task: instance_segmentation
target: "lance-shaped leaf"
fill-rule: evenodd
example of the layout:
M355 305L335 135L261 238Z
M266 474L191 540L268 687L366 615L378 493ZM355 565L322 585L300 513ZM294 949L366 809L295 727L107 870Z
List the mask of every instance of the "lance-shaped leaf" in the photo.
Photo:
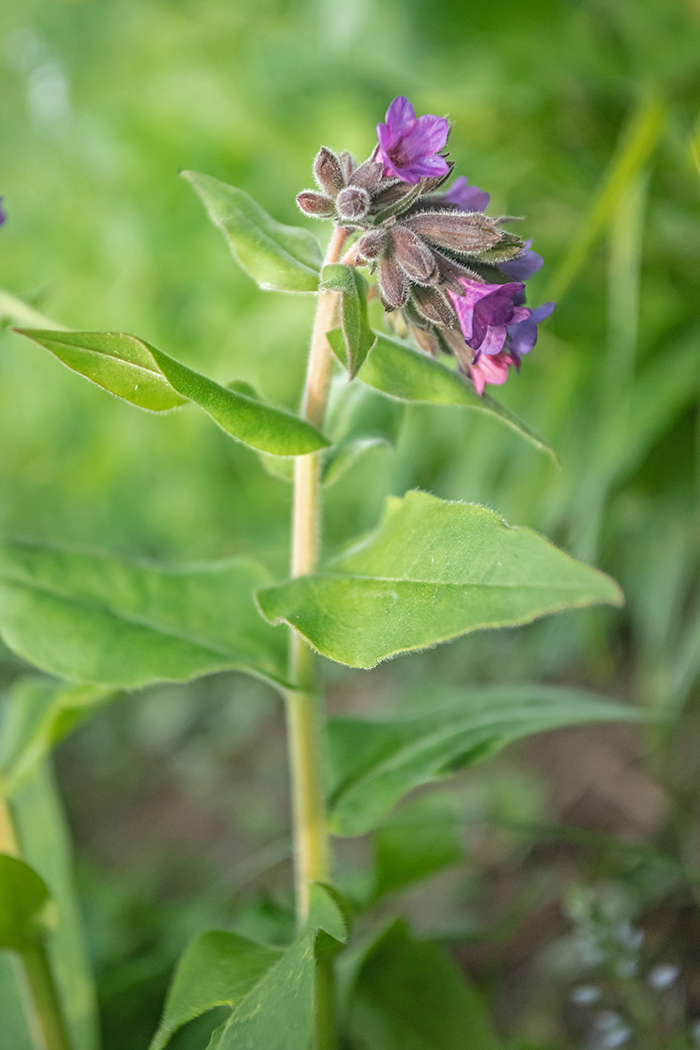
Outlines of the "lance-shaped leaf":
M427 356L392 338L379 334L376 345L358 373L358 378L363 382L400 401L471 408L489 414L504 423L538 449L547 453L556 462L555 454L547 442L526 423L487 394L478 395L472 384L437 360ZM336 355L342 360L342 344L339 330L335 329L328 333L328 340Z
M0 543L0 633L9 647L38 667L69 681L120 688L137 688L156 681L183 681L224 669L238 669L274 682L285 682L285 632L272 630L259 618L251 592L271 579L265 569L253 560L236 558L181 566L159 566L154 563L124 561L108 555L80 553L16 540Z
M24 862L6 854L0 854L0 948L21 952L35 944L48 932L51 924L49 891L40 876Z
M423 492L410 492L403 498L390 498L379 530L330 564L325 571L304 576L258 592L259 607L270 623L286 622L304 636L322 654L342 664L368 668L396 653L425 648L480 628L511 626L526 623L547 613L597 604L622 605L623 595L614 580L563 553L529 528L509 527L496 513L478 505L444 501Z
M330 802L330 825L335 834L346 836L361 835L379 824L401 797L413 788L444 778L491 755L517 739L555 728L599 722L640 720L641 711L583 691L536 685L517 687L497 687L441 696L436 709L408 718L369 720L343 718L329 721L329 746L331 777Z
M8 797L14 794L32 775L41 761L60 740L94 709L115 693L108 688L96 686L70 685L60 681L37 676L28 676L14 684L4 703L0 723L0 794Z
M377 337L369 325L367 318L367 281L356 268L339 263L325 266L321 276L323 289L340 292L342 296L342 328L345 350L345 366L352 380L375 344Z
M222 931L210 931L200 936L191 943L180 960L169 990L161 1022L148 1050L162 1050L176 1032L186 1023L217 1007L225 1006L233 1008L239 1006L256 987L270 968L283 957L284 952L264 947L233 933Z
M228 185L210 176L186 170L183 175L191 184L201 199L212 222L222 230L234 256L242 267L262 289L295 292L312 292L317 290L322 262L322 254L318 241L312 233L306 229L284 225L275 220L243 190Z
M269 949L233 933L213 931L198 937L186 951L179 964L166 1000L163 1017L149 1050L163 1050L177 1030L186 1023L216 1007L231 1007L231 1016L212 1036L210 1050L246 1050L259 1047L269 1050L308 1050L313 1023L315 953L321 936L326 950L329 942L336 944L347 940L347 930L333 892L318 883L311 887L311 904L308 922L293 944L286 950Z
M305 454L327 446L329 442L310 424L284 411L272 407L230 386L223 386L176 361L168 355L133 335L122 333L55 331L23 328L17 330L51 351L66 365L112 393L142 408L157 412L174 408L191 401L208 413L226 433L257 450L284 456Z

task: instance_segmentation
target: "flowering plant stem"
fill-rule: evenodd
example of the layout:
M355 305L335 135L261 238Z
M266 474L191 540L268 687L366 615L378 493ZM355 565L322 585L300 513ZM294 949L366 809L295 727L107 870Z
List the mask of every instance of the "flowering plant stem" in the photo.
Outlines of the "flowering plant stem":
M46 1050L71 1050L71 1046L62 1015L55 984L44 944L38 941L21 953L21 959L31 994Z
M328 880L328 846L325 817L325 795L321 746L321 702L314 673L314 656L311 648L302 636L293 631L290 635L290 679L298 687L285 695L292 785L297 920L301 927L308 918L311 884ZM291 575L295 577L314 571L317 562L320 536L320 486L321 452L295 458L291 553ZM325 335L333 325L338 299L336 292L320 291L318 297L302 405L302 417L317 427L322 427L330 379L331 351ZM316 1050L330 1050L335 1044L331 960L320 960L317 965ZM325 264L337 262L348 233L338 227L332 236L326 255Z

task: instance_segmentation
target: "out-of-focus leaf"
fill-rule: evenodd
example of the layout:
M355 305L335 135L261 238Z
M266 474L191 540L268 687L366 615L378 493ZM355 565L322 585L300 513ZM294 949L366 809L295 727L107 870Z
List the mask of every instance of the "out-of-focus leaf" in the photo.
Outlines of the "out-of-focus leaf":
M389 498L380 529L328 565L325 571L304 576L256 592L261 611L271 624L285 622L303 635L323 656L351 666L370 668L383 659L402 652L428 647L476 629L520 625L548 613L597 604L622 605L623 597L618 585L604 574L564 554L530 529L509 526L494 512L478 505L444 501L416 490L401 498Z
M190 182L202 201L212 222L223 231L233 255L242 267L262 289L295 292L312 292L317 290L322 262L322 253L316 237L306 229L284 225L278 222L244 191L226 184L210 176L186 170L181 175Z
M327 485L333 485L367 450L382 445L395 446L404 412L404 406L398 402L385 397L360 383L350 382L345 374L337 374L332 382L324 428L333 445L323 453L322 481Z
M0 853L0 948L22 951L44 937L49 927L48 907L50 903L49 891L40 876L28 865L16 857Z
M257 986L266 972L282 957L283 952L267 948L232 933L221 931L210 931L195 939L186 950L179 963L169 990L161 1023L150 1045L150 1050L162 1050L179 1028L189 1021L218 1006L238 1007Z
M251 592L271 579L265 569L253 560L236 558L174 566L124 561L105 554L87 554L21 541L5 541L0 544L0 634L10 648L37 666L68 681L119 688L136 688L157 681L183 681L225 669L238 669L277 683L286 681L285 632L272 630L259 618Z
M192 401L210 415L226 433L257 450L283 456L306 454L329 445L328 441L310 424L286 412L267 405L228 386L223 386L189 368L137 337L124 333L50 331L24 328L17 330L51 351L66 365L112 393L140 407L153 411L164 411Z
M35 772L36 767L57 743L94 709L115 693L111 690L94 686L72 685L38 676L30 676L21 679L12 687L0 712L0 795L10 796Z
M419 785L440 780L496 752L509 743L529 735L564 726L611 721L632 721L641 718L640 710L581 691L535 685L519 687L496 687L442 698L438 708L416 717L378 720L332 719L329 724L329 746L331 777L329 824L335 835L351 836L365 833L380 822L402 796Z
M342 331L345 349L345 366L352 380L375 344L377 336L370 328L367 317L367 281L356 268L338 263L328 265L323 268L321 276L322 288L333 291L340 292L342 296Z
M64 326L40 313L32 306L16 296L0 288L0 324L6 324L36 328L47 328L64 330Z
M97 1008L95 989L74 883L70 836L58 791L49 762L43 761L13 795L12 808L24 858L47 884L55 909L55 921L44 942L58 991L63 1015L70 1034L73 1050L96 1050L99 1044Z
M483 1003L456 964L450 960L440 945L433 941L413 941L403 920L391 926L368 951L353 987L349 1013L349 1033L365 1050L465 1050L497 1050L500 1045Z
M440 362L388 336L378 334L376 344L358 374L359 380L391 397L408 402L471 408L495 417L515 431L540 450L545 452L556 462L556 455L546 441L513 413L486 394L480 396L469 382ZM342 360L343 336L339 329L334 329L326 336L334 352Z
M374 882L371 898L376 899L425 878L460 861L464 855L453 797L445 793L431 793L403 805L392 819L380 825L371 837L374 857Z

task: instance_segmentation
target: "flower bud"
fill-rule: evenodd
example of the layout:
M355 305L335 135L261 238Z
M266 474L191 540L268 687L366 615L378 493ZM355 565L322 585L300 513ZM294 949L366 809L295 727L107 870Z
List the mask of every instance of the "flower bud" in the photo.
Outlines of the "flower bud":
M363 188L355 186L349 186L340 191L335 202L338 215L341 220L354 221L362 218L368 213L371 202L369 193Z
M358 258L364 262L373 262L379 257L385 246L387 239L387 234L385 230L381 228L367 230L357 242L357 248Z
M438 277L438 270L436 260L428 245L416 234L405 226L396 225L392 230L391 239L396 260L406 273L410 279L421 284L434 284Z
M381 258L379 265L378 280L381 301L386 309L390 310L402 307L407 300L409 288L407 279L404 273L391 255L386 255Z
M493 221L478 213L447 212L443 213L424 212L410 218L407 223L414 231L439 247L465 254L472 254L484 251L499 243L506 235L494 226Z
M413 302L419 313L428 320L441 327L454 327L457 323L457 317L453 308L444 295L436 287L425 287L416 285L411 288Z
M365 189L370 193L377 189L382 178L383 169L381 164L374 161L370 158L357 168L353 174L350 181L353 186L359 186Z
M326 194L333 198L338 194L345 184L345 180L340 159L335 153L326 147L321 147L314 161L313 170L314 177L320 189Z
M347 151L340 152L339 159L345 184L349 183L353 174L357 167L357 160L352 154Z
M319 218L329 217L335 214L335 207L334 203L330 198L311 190L306 190L299 193L296 199L298 205L303 212L308 215Z

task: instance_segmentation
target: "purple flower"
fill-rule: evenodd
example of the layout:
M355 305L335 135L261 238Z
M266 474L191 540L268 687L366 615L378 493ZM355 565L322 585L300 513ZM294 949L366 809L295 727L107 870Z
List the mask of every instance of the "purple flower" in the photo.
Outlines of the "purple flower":
M493 385L503 385L507 380L510 367L520 364L504 350L495 355L488 356L480 355L468 368L469 376L472 380L478 394L482 394L486 383Z
M538 333L537 324L549 316L557 305L553 302L549 302L529 312L529 317L507 326L506 347L515 359L518 366L522 356L530 352L537 340Z
M395 177L408 184L418 184L422 178L446 175L448 171L448 164L439 152L446 144L449 127L447 119L426 115L416 118L414 109L406 97L398 96L391 103L386 114L386 123L377 124L378 158L384 165L384 176Z
M520 256L514 259L498 264L498 269L515 281L525 281L541 268L544 261L540 255L530 249L532 242L531 238L524 244L524 253Z
M449 294L455 307L465 341L470 348L479 354L496 355L504 348L509 327L517 328L518 324L530 318L531 310L520 305L524 296L524 285L519 282L511 282L504 285L481 283L468 278L460 278L465 294L458 296L450 291Z
M469 186L465 176L459 176L442 199L446 202L455 205L461 210L467 212L484 212L490 201L490 195L476 186Z
M3 198L0 196L0 226L6 221L7 215L1 203Z

